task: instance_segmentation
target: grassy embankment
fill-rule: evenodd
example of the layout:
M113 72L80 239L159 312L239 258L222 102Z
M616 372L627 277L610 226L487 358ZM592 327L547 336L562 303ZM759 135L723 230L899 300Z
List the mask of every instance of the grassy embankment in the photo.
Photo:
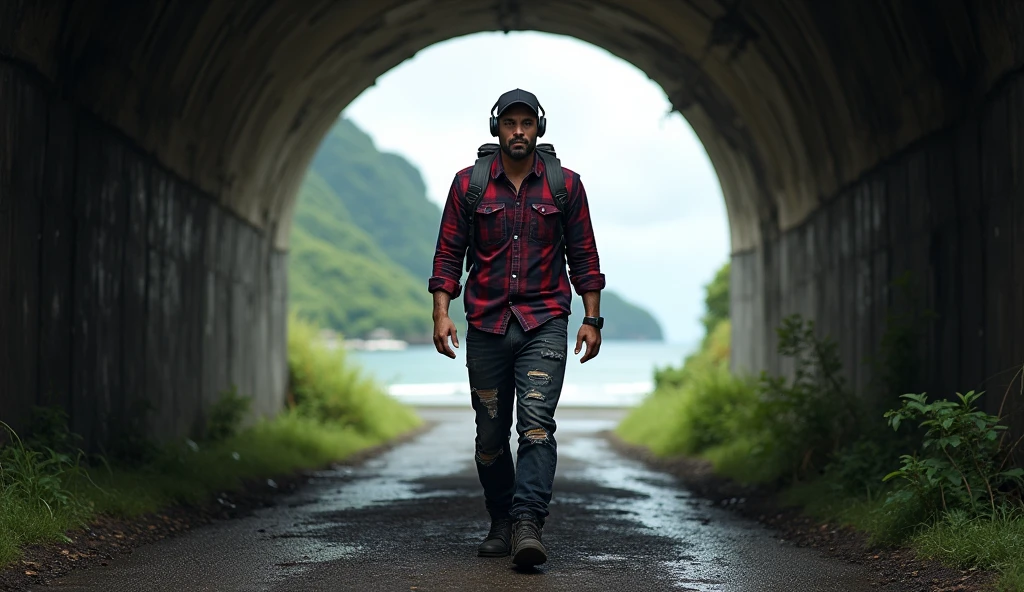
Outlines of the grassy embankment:
M321 467L397 437L421 424L414 412L386 395L384 391L345 358L344 350L329 351L316 343L314 327L290 318L288 353L290 388L287 408L274 419L261 419L243 427L241 420L248 407L248 399L232 391L224 394L210 415L203 437L160 446L135 438L118 446L133 453L104 457L76 454L74 435L69 433L62 416L49 411L24 439L7 429L11 443L0 449L0 568L19 558L21 548L29 544L63 540L68 532L84 525L99 514L130 518L178 504L194 504L210 500L215 492L238 490L246 479L278 477L302 469Z
M708 459L717 473L743 483L762 485L778 492L780 499L819 519L847 524L868 534L872 544L908 546L922 558L935 559L957 568L993 569L1000 574L998 590L1024 591L1024 515L1022 470L1012 469L1012 455L1018 444L1007 436L1005 418L982 413L975 404L980 393L942 393L940 397L913 394L918 369L912 351L927 315L912 303L890 317L887 331L871 363L876 380L866 395L855 397L847 387L834 343L817 335L812 322L789 316L777 330L779 354L792 360L794 375L788 379L771 375L735 376L728 370L729 342L728 298L727 267L707 287L706 335L702 347L677 368L658 369L655 376L656 390L618 426L617 433L624 441L645 446L660 456L687 456ZM1018 375L1004 397L1024 397L1024 376Z

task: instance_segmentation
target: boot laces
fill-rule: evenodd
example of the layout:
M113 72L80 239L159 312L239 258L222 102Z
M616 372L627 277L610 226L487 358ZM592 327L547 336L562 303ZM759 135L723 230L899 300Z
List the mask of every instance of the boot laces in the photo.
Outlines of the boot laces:
M540 528L538 524L531 520L522 520L519 524L518 533L520 538L529 538L540 539Z
M493 520L487 538L496 537L500 536L500 537L504 538L507 532L507 528L512 521L509 519L499 519L497 520Z

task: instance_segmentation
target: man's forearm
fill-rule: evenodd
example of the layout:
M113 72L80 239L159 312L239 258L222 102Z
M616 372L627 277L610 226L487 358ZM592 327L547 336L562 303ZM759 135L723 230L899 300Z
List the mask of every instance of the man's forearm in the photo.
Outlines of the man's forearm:
M589 291L582 294L585 312L585 316L594 317L600 317L600 291Z
M451 299L451 295L443 290L437 290L433 292L433 312L432 317L435 321L448 316L448 313Z

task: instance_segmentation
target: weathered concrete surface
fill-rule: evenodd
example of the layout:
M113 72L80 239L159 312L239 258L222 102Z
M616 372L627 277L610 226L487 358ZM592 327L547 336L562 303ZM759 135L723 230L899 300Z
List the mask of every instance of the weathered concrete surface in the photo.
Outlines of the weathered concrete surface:
M815 550L793 548L763 527L694 497L673 477L647 469L637 461L617 456L596 432L613 426L621 411L559 410L559 463L550 518L544 534L550 560L535 570L517 570L507 558L480 558L474 553L488 526L473 460L473 411L424 410L425 418L441 422L429 432L359 467L323 472L301 493L251 518L229 521L139 549L128 559L112 561L109 566L74 574L40 590L87 591L170 590L378 590L659 591L669 590L751 592L859 592L871 590L869 568L821 558Z
M906 269L924 284L917 296L941 315L920 343L932 393L981 386L998 395L1004 371L1021 362L1022 295L1019 181L1021 130L1015 79L1024 62L1024 3L1014 0L752 0L732 2L705 0L384 0L377 2L297 0L173 2L154 0L13 0L0 4L0 60L4 62L0 171L0 329L0 414L18 419L30 403L55 397L77 407L79 425L99 431L126 399L144 391L168 419L159 428L179 434L204 399L231 378L268 401L282 396L284 255L297 188L323 135L346 105L385 71L437 41L485 30L536 30L571 35L602 47L636 65L662 86L702 140L722 182L735 257L736 366L748 369L782 370L774 352L774 330L784 313L801 312L837 337L856 387L864 388L863 356L876 346L883 318L894 304L887 283ZM218 269L211 241L227 245L243 259ZM138 215L161 210L167 204L169 227L146 222L145 249ZM53 306L65 294L76 295L62 308ZM208 246L193 248L178 232ZM145 272L144 298L136 278ZM145 368L133 360L144 350Z
M16 0L0 7L0 53L31 65L76 102L119 129L172 170L260 228L276 233L280 246L286 245L290 204L311 156L341 109L383 73L431 44L456 36L484 30L538 30L579 37L634 63L662 86L699 135L721 177L737 250L758 246L761 233L795 227L827 199L898 150L957 119L1003 75L1024 62L1024 8L1015 0L848 0L827 3L804 0L752 0L738 3L706 0L603 0L583 3L572 0L383 0L378 2L295 0L217 0L197 4L131 0L87 2Z
M970 113L964 121L932 137L877 168L827 202L805 222L755 251L734 255L732 273L733 362L737 369L784 368L775 349L774 329L787 314L798 313L816 321L822 332L838 340L847 375L858 389L868 388L869 374L868 358L879 351L888 316L928 312L935 317L923 320L913 353L919 366L908 387L934 397L972 390L986 390L985 408L993 414L1002 410L1024 434L1024 399L1017 393L1003 402L1003 395L1024 363L1024 184L1021 168L1024 155L1024 73L1008 78L979 110ZM906 293L897 286L906 273L913 285ZM1019 375L1014 387L1022 388Z
M36 76L11 62L0 63L0 418L22 429L32 405L58 405L70 411L71 427L95 447L125 442L131 428L160 437L190 434L205 420L204 409L231 385L254 397L255 412L273 413L279 410L285 386L286 257L262 233L155 163L114 130L49 91ZM148 405L148 422L135 426L124 419Z

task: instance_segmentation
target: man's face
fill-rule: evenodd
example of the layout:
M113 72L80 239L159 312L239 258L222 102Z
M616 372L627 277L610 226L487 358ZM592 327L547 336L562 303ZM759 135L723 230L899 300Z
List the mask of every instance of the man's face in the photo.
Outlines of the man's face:
M517 160L524 159L531 155L535 147L537 138L537 119L535 113L523 105L515 105L503 113L498 120L498 133L499 143L504 153L510 157Z

